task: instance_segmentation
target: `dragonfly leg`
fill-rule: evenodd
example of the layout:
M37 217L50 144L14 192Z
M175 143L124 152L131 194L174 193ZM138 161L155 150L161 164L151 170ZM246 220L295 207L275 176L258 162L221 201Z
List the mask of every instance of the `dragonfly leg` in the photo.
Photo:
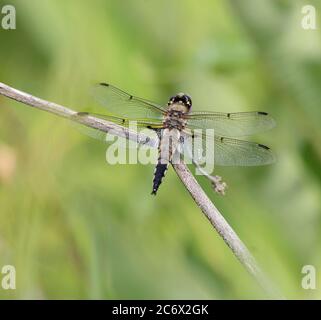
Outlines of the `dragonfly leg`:
M215 175L216 176L212 176L208 177L211 182L212 186L213 187L215 192L222 195L225 195L225 192L227 188L227 184L223 181L222 182L222 177Z
M193 160L193 163L204 176L210 181L213 188L215 192L221 195L225 195L226 190L228 186L223 180L222 182L222 177L215 175L213 176L209 174L201 167L199 165L196 161Z

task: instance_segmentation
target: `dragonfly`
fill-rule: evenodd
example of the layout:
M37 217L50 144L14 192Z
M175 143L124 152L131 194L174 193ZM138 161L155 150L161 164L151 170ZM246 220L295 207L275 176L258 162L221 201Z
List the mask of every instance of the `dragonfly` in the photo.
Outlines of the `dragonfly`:
M212 158L215 165L224 166L256 166L267 165L275 162L275 157L268 146L255 142L243 140L244 137L268 130L275 126L275 121L268 113L260 111L244 112L232 112L228 113L205 111L198 111L192 112L192 100L190 96L184 93L179 93L171 97L166 104L159 104L149 100L137 97L107 83L99 83L93 89L93 95L100 104L108 110L108 114L101 114L86 112L80 112L75 115L76 121L87 116L92 116L124 126L128 125L132 120L136 123L138 128L145 128L158 135L154 147L158 147L158 158L155 168L151 194L156 195L168 168L169 164L173 162L174 155L188 153L194 165L213 182L212 175L202 168L198 154L208 150L206 138L213 142L213 149L209 152L214 152L215 157ZM90 130L89 135L100 140L104 140L104 133L98 127L94 132ZM196 139L202 142L197 144L202 150L195 150L200 152L192 152L193 146ZM205 132L209 129L213 130L213 134L208 136Z

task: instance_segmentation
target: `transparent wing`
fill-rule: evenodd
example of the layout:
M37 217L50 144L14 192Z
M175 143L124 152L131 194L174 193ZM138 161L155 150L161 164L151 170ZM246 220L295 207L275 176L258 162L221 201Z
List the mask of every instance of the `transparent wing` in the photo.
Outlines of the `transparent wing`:
M192 129L200 128L201 129L206 129L210 128L215 130L215 134L220 136L237 137L246 136L254 134L268 130L275 126L275 121L268 113L256 111L256 112L221 113L219 112L199 112L191 113L185 117L188 119L187 126Z
M214 164L221 166L256 166L267 165L275 162L275 157L270 148L264 145L253 142L239 140L227 137L219 136L208 134L207 135L193 131L186 131L185 129L184 134L185 138L183 142L184 146L182 147L187 149L189 153L192 151L193 160L197 163L204 162L210 162L214 159ZM211 155L214 149L214 157Z
M161 119L165 111L162 107L150 101L134 96L123 91L109 84L104 83L100 83L92 88L92 93L96 100L103 106L111 113L117 115L121 117L139 119Z
M98 121L94 121L95 128L90 127L83 124L84 117L93 117L99 120L99 119L109 121L121 125L124 129L123 134L125 138L119 138L125 140L134 140L134 136L139 133L141 138L139 141L135 140L138 145L132 144L134 143L129 144L127 143L126 147L136 147L139 145L153 148L157 148L159 143L159 137L162 123L159 121L151 122L141 121L129 122L129 120L120 117L96 114L94 113L80 112L70 118L73 122L72 121L73 126L77 128L80 132L100 141L104 142L108 144L112 143L114 141L109 138L113 135L112 131L107 132L104 125ZM126 129L129 129L129 135L128 134ZM129 136L132 132L133 136Z
M74 119L78 118L79 119L86 116L93 116L93 117L112 122L125 127L138 125L136 126L140 128L145 127L149 129L158 129L163 127L163 124L161 119L150 119L128 118L112 115L108 115L95 113L83 112L78 112L74 117Z

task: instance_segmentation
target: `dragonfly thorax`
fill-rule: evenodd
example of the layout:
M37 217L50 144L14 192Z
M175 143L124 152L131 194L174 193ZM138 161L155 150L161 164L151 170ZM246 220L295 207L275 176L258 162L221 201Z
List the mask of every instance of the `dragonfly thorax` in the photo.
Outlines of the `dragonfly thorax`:
M163 121L164 127L172 129L173 128L175 128L181 130L185 128L187 121L185 116L188 112L188 111L184 105L174 103L176 104L170 105L168 110L165 116Z

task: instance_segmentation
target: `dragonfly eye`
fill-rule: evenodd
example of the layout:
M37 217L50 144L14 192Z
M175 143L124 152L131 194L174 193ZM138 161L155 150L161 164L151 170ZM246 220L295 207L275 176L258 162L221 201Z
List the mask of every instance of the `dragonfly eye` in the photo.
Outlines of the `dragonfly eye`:
M175 103L180 103L186 106L190 109L192 105L192 101L190 97L187 95L183 93L180 93L175 96L171 97L168 103L168 105Z
M173 96L169 99L168 104L169 105L170 105L174 103L175 102L176 102L175 98L177 97L175 96Z
M185 105L187 105L190 109L192 106L192 102L191 98L187 95L184 95L184 98L185 102L184 100Z
M172 105L173 104L181 104L185 106L188 110L189 112L192 106L192 102L191 98L187 95L183 93L180 93L176 95L171 97L168 102L168 106Z

